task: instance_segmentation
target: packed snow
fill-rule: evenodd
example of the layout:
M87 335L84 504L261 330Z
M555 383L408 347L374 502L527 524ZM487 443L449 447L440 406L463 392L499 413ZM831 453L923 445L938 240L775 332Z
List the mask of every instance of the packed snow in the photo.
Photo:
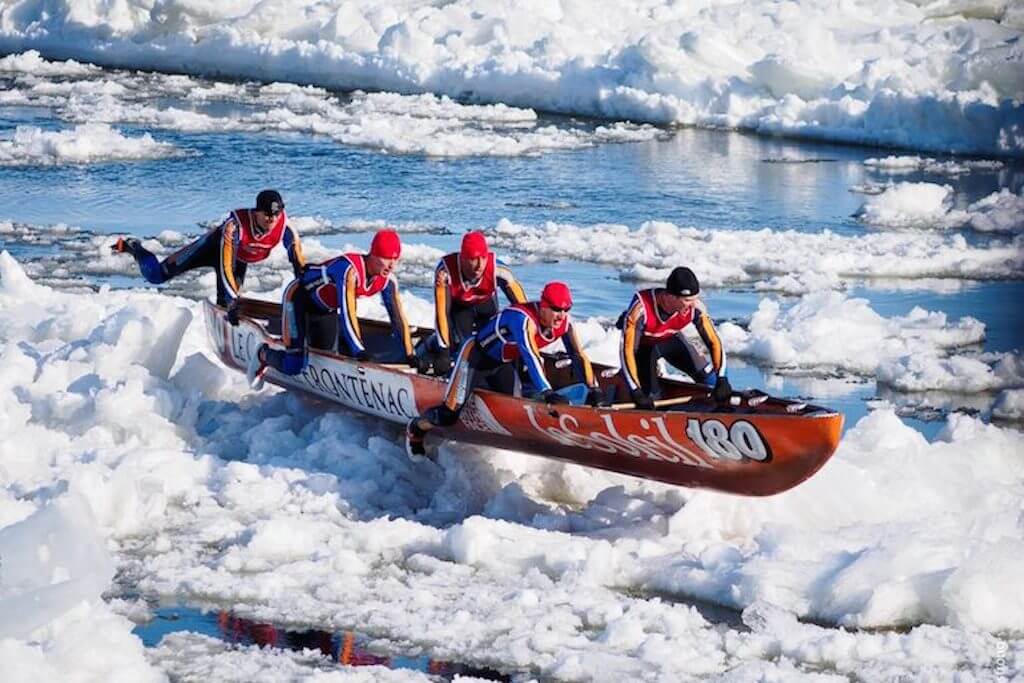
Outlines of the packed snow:
M800 301L785 309L775 299L764 299L745 328L727 321L719 329L725 345L733 355L786 369L827 373L842 371L869 377L904 391L939 390L966 393L985 392L1024 387L1024 360L1016 353L951 353L956 350L981 344L985 338L984 325L970 316L953 322L943 313L914 308L908 315L886 318L874 311L866 300L827 291L803 296Z
M0 136L0 166L53 165L69 163L90 163L112 161L155 159L185 155L172 144L156 141L148 133L138 136L126 136L104 123L80 124L69 130L55 131L43 130L34 126L18 126L9 140Z
M930 442L885 408L871 413L846 434L833 461L803 486L770 499L750 499L670 487L488 448L443 444L437 463L412 464L404 454L397 428L350 413L327 411L277 390L254 394L209 351L195 302L141 291L61 292L32 282L13 257L0 253L0 381L12 390L1 393L5 487L0 502L3 601L25 599L25 591L44 590L55 596L45 624L0 641L0 648L26 681L37 663L58 680L73 671L102 679L115 669L146 681L168 675L214 676L237 668L263 680L323 666L313 653L246 652L188 635L168 637L146 657L128 622L97 599L113 562L145 594L228 605L251 619L362 630L383 644L429 651L431 656L557 679L616 680L726 674L734 681L825 674L883 680L899 676L927 677L1020 675L1024 662L1023 544L1024 435L962 415L952 415L940 436ZM976 336L969 321L939 332L935 316L920 316L921 338L952 345ZM742 628L712 621L687 601L695 598L741 611ZM60 556L39 554L48 535L59 542ZM879 634L837 627L907 627ZM77 499L89 513L56 514ZM361 672L335 669L337 680L360 680ZM37 562L52 562L53 571L32 571ZM410 315L430 314L422 301Z
M993 409L993 415L998 418L1009 420L1020 420L1024 419L1024 389L1012 389L1001 392Z
M1015 3L996 0L975 8L972 4L873 0L850 4L819 0L784 3L677 3L661 0L591 3L462 0L437 6L424 0L383 6L378 3L302 0L280 6L253 1L158 3L136 0L108 4L14 0L0 9L0 52L38 51L46 57L186 74L309 84L331 89L428 93L474 103L502 103L521 108L654 123L738 128L769 134L947 152L1019 156L1024 152L1021 30L1024 14Z

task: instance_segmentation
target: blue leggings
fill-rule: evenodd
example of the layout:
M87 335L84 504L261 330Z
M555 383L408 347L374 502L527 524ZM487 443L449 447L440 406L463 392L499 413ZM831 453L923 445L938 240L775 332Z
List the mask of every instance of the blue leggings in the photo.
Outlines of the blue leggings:
M222 239L222 228L218 227L161 261L153 254L139 245L133 253L142 275L150 284L162 284L187 271L201 267L210 267L217 271L217 304L225 307L228 302L228 296L220 272L220 247ZM234 268L235 281L240 287L245 279L246 263L236 260Z

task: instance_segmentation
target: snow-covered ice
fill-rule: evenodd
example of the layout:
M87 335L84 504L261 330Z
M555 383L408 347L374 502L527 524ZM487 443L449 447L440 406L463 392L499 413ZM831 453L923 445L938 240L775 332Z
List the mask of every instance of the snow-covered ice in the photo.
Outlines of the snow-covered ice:
M34 126L18 126L10 138L0 137L0 166L51 165L70 163L90 163L111 161L154 159L186 155L172 144L156 141L148 133L138 136L127 136L103 123L77 125L73 129L60 131L47 131Z
M1014 233L1024 231L1024 195L1018 195L1005 188L991 194L962 208L954 207L955 194L951 186L924 182L914 183L903 182L881 188L868 199L857 214L858 219L873 227L890 228L943 229L969 227L980 232L999 233Z
M332 89L430 93L476 103L503 103L521 108L646 122L741 128L763 133L946 152L1020 155L1024 149L1020 34L1023 13L1014 2L959 3L871 0L855 3L809 0L787 3L675 3L664 0L588 3L461 0L437 6L424 0L386 6L363 0L355 2L300 0L282 6L249 0L160 3L138 0L104 4L58 1L14 0L0 9L0 51L38 50L47 57L169 72L308 84Z
M442 446L438 463L412 464L403 453L396 428L354 414L327 412L279 391L250 395L241 376L222 367L206 346L204 327L192 301L138 291L60 292L32 282L11 256L0 253L0 364L3 479L0 540L73 496L90 512L72 519L104 539L111 557L144 593L225 604L254 619L337 628L357 626L382 642L427 649L437 658L524 671L550 678L612 680L723 674L742 681L825 673L881 680L897 676L988 676L998 655L1007 675L1020 674L1024 662L1022 502L1024 498L1024 435L962 415L952 415L940 436L930 442L886 409L876 410L848 432L832 462L803 486L771 499L749 499L670 487L496 450L450 444ZM0 641L0 649L25 672L42 661L43 650L92 629L104 633L102 666L81 646L44 662L54 677L90 665L101 679L110 666L156 681L162 672L212 676L234 669L265 679L319 666L314 655L238 651L196 636L170 636L145 659L128 621L95 600L98 588L90 583L88 606L74 606L26 636ZM916 343L955 347L978 337L977 325L920 313ZM693 597L740 610L748 631L713 623L684 601ZM836 628L907 626L907 632L870 633ZM62 581L101 561L75 562ZM333 670L338 680L355 680L359 672Z
M982 343L985 338L984 325L970 316L952 323L945 314L914 308L908 315L886 318L874 311L866 300L848 297L837 291L806 295L797 303L785 309L775 299L764 299L745 329L731 322L719 326L723 342L733 355L763 361L775 367L829 373L838 370L871 377L906 391L942 390L968 393L1024 386L1024 364L1018 354L1011 353L967 354L949 352Z
M997 171L1005 167L1004 162L993 160L982 160L962 159L941 161L933 158L917 156L898 156L893 155L882 158L869 158L864 161L864 165L873 170L892 175L907 174L922 171L932 174L954 176L974 172L990 172Z
M986 279L1019 278L1024 271L1024 242L1018 234L1008 240L995 240L983 246L971 244L961 235L927 235L892 232L847 236L826 230L814 233L791 230L727 230L686 227L662 221L646 221L635 229L619 224L576 225L549 221L541 225L521 225L503 218L487 234L494 245L519 253L546 258L562 258L617 266L623 279L662 282L674 266L686 262L698 275L703 285L713 286L759 283L761 289L800 293L836 286L839 279L882 278L945 278Z
M2 58L0 76L10 73L11 87L0 94L0 104L51 108L66 122L81 124L135 125L191 133L214 132L271 132L323 136L345 145L362 146L389 152L440 157L485 156L533 156L552 151L579 149L599 144L641 142L663 137L666 133L652 126L618 122L601 125L541 125L535 111L501 104L479 105L460 104L446 96L356 92L340 97L321 88L284 83L258 84L233 84L203 81L180 75L150 74L125 71L105 72L93 66L42 60L35 51ZM97 150L110 146L110 132L79 126L75 137L80 146L91 143ZM207 110L211 103L242 103L227 112Z

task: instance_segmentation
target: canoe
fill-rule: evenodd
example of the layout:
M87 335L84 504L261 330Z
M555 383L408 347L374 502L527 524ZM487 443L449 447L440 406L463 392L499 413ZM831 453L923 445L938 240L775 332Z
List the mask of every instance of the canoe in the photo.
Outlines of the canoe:
M661 381L663 398L653 410L640 410L625 402L603 407L548 405L537 401L478 389L467 402L456 425L430 432L457 441L512 450L681 486L702 488L748 496L767 496L790 489L813 475L830 459L840 440L843 417L834 410L753 392L737 394L728 406L712 402L707 386L665 379ZM324 400L327 404L368 414L401 424L441 401L446 380L399 365L359 361L310 344L308 367L299 375L289 376L270 369L265 381ZM279 344L279 304L248 299L242 302L242 318L238 326L228 324L225 309L207 301L204 305L205 324L212 346L227 366L243 371L261 343ZM617 368L593 364L602 388L610 396L629 396ZM545 355L548 376L555 388L572 382L571 371L557 356ZM364 338L388 335L391 328L378 321L361 320ZM433 333L421 327L413 332L415 339Z

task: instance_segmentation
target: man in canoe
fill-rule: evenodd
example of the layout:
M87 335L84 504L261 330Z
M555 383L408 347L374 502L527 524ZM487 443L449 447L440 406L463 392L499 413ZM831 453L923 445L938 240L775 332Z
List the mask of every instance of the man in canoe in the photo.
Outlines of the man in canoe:
M401 254L400 236L393 230L386 229L377 232L372 240L369 254L347 253L324 262L307 266L303 273L287 286L282 297L282 339L286 348L282 350L262 344L250 360L246 373L253 388L262 387L262 377L267 367L272 367L285 374L297 375L305 368L308 358L306 343L308 314L336 314L338 319L337 349L339 353L359 359L390 362L401 359L416 368L419 363L411 343L410 329L403 311L396 279L393 274ZM357 298L373 296L380 293L391 322L393 335L400 346L399 354L394 349L371 353L364 343L357 312Z
M427 342L427 352L432 357L434 370L439 375L446 375L451 369L451 353L498 313L498 288L503 291L510 304L523 304L527 301L523 289L507 266L503 264L489 248L484 233L472 230L464 235L460 250L446 255L439 262L435 270L435 334Z
M485 385L492 390L515 395L520 384L522 396L536 398L550 404L570 403L569 398L554 390L546 376L540 350L561 338L578 377L586 388L586 403L596 405L601 397L592 367L576 336L569 316L572 300L570 289L565 283L555 281L544 286L540 301L511 305L492 318L460 347L442 404L432 407L419 417L411 419L407 427L407 450L412 457L424 456L424 436L432 427L454 425L465 402L475 388Z
M235 304L249 264L260 262L268 258L273 248L283 242L296 277L300 275L305 263L298 234L288 223L281 195L275 190L268 189L257 193L255 207L234 209L218 227L161 261L153 254L143 247L139 238L121 237L110 249L115 253L128 253L134 257L144 278L152 284L162 284L191 269L211 266L217 273L217 304L228 307L229 320L237 325L238 308Z
M713 398L719 402L726 402L733 391L726 376L726 359L722 343L706 310L699 298L699 282L692 269L677 266L669 275L665 287L640 290L634 294L629 306L619 319L617 325L622 331L620 351L621 370L636 407L643 409L654 409L652 395L657 389L657 362L660 357L696 381L713 386ZM695 344L695 337L702 341L710 358Z

